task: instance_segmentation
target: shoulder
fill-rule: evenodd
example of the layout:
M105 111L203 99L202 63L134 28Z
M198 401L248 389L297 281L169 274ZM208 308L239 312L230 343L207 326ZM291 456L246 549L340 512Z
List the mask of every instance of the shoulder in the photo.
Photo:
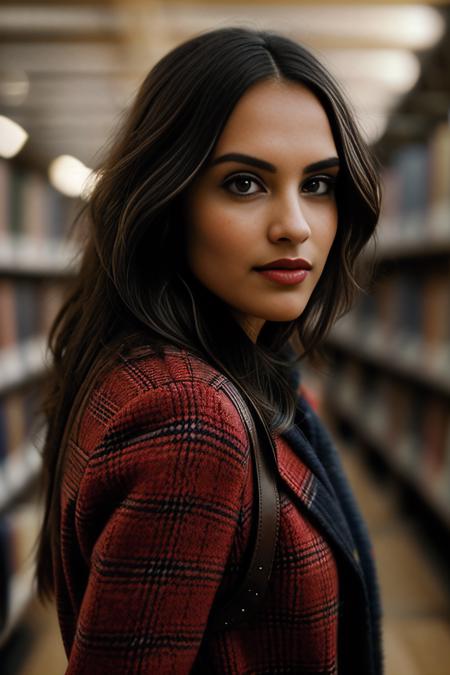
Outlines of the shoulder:
M209 519L234 532L242 502L242 494L248 479L251 463L250 445L236 409L216 384L220 373L186 353L164 353L161 358L150 353L121 357L120 361L97 386L90 404L91 427L75 445L65 482L65 494L70 496L77 490L77 514L79 531L83 533L85 556L89 557L92 546L104 529L102 538L107 546L122 532L128 543L120 547L128 551L136 544L129 540L128 531L135 533L138 526L148 533L150 512L160 522L165 531L171 528L175 517L179 523L202 536L205 519ZM93 423L93 408L99 418ZM183 547L189 537L181 538ZM93 436L92 425L98 428Z
M169 346L163 348L161 355L149 346L129 353L119 353L116 364L95 386L88 401L81 425L88 425L92 439L98 440L114 429L127 427L132 428L144 426L148 428L181 425L180 429L192 422L203 422L210 432L233 437L233 441L243 446L247 445L247 432L236 407L222 387L226 377L210 364L187 350ZM98 434L92 434L93 427L97 427Z

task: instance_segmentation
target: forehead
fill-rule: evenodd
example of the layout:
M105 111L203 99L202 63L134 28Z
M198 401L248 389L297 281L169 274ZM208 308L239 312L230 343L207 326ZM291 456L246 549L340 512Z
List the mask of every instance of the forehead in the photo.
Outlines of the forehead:
M259 155L265 159L294 155L303 154L309 158L317 159L337 154L331 128L326 114L320 102L310 90L301 84L283 81L265 81L252 86L240 99L231 114L216 146L214 157L230 151L236 151Z

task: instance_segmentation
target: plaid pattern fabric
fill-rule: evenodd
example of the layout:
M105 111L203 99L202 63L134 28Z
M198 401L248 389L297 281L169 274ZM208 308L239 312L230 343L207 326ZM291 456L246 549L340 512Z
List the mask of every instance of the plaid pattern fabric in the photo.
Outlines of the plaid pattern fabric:
M299 407L297 426L275 439L280 477L281 515L279 539L267 595L258 614L238 627L211 634L206 627L212 606L233 590L249 558L254 489L249 441L239 414L220 386L223 376L204 362L182 350L167 347L164 360L151 354L140 358L122 357L122 363L95 388L76 432L70 441L61 494L61 546L59 559L55 561L55 583L59 620L69 662L68 675L118 675L195 673L237 675L291 673L310 675L362 675L382 672L374 668L372 626L366 576L358 561L358 550L334 488L311 446L311 411Z

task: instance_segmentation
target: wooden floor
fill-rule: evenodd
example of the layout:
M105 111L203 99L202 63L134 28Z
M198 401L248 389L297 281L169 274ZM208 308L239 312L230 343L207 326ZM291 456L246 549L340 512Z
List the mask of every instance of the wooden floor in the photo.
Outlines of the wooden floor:
M450 592L449 571L445 567L443 559L430 544L422 525L416 522L415 517L405 512L404 503L394 483L389 484L376 482L358 455L342 452L346 470L371 534L376 557L384 614L384 646L386 675L450 675Z
M358 454L347 449L342 453L347 472L370 530L377 560L384 610L384 636L386 675L450 675L450 597L448 577L440 559L433 553L413 518L405 513L394 487L376 482ZM61 675L65 672L66 662L53 605L44 609L35 602L29 608L21 630L16 638L17 646L15 658L9 658L0 670L3 675Z

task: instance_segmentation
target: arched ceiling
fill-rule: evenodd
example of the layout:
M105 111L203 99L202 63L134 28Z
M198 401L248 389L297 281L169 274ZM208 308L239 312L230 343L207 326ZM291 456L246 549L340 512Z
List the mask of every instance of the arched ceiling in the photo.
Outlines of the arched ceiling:
M21 154L28 161L45 168L55 156L72 154L89 166L95 166L104 143L115 127L142 79L156 60L179 42L201 31L220 26L235 24L280 30L310 47L341 80L360 118L361 124L370 139L376 139L383 130L387 114L414 84L419 76L421 54L440 38L444 29L444 21L437 3L416 5L405 3L304 3L284 0L282 4L265 0L189 2L185 0L137 2L98 1L94 4L85 0L74 2L22 2L17 0L13 3L0 2L0 114L11 117L28 131L29 139Z

